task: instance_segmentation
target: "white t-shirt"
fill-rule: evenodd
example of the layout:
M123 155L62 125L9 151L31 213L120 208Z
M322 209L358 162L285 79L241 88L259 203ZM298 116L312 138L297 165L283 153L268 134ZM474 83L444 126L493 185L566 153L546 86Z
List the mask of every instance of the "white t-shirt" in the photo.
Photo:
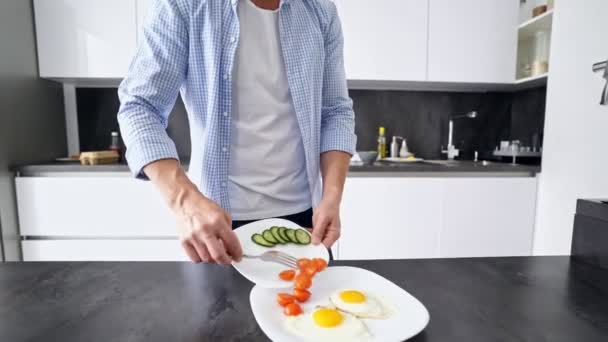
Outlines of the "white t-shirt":
M240 37L233 68L233 81L231 131L231 144L228 186L232 220L251 220L281 216L298 213L311 208L311 193L307 176L303 142L288 84L279 35L279 12L259 8L249 0L239 0L238 11L240 26Z

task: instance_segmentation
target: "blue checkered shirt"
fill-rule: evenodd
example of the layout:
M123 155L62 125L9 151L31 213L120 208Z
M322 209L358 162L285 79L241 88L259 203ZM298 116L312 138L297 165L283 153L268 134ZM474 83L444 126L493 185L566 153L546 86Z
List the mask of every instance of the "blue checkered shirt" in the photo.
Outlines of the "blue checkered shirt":
M169 114L173 107L179 91L187 110L190 123L192 150L188 174L203 194L230 212L228 188L232 94L231 72L239 39L239 23L236 9L238 0L156 0L144 27L142 40L126 77L119 87L120 107L118 118L123 138L127 148L126 158L131 169L137 177L146 178L141 169L155 161L168 158L179 159L175 145L166 132ZM279 12L279 31L288 82L304 146L307 173L313 203L317 203L321 197L320 154L332 150L354 153L356 142L352 101L348 95L343 62L343 36L335 5L328 0L282 0Z

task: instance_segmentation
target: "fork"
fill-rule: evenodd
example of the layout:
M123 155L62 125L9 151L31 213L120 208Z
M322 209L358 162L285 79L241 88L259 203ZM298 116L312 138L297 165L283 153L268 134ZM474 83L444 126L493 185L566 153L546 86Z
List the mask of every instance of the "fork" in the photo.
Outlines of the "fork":
M297 269L297 259L294 257L285 253L277 251L268 251L256 256L252 255L243 255L244 258L255 259L259 259L263 261L269 262L273 262L281 264L290 268Z

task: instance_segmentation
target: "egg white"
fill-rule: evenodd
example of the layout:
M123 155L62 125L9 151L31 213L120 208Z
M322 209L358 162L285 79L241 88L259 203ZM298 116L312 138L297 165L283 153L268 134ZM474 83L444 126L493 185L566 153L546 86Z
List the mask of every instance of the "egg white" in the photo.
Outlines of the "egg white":
M289 317L285 321L285 328L292 334L306 341L315 342L330 342L343 341L362 342L370 340L370 335L364 323L354 316L347 313L342 313L343 317L342 323L334 327L320 327L314 321L312 313Z
M365 295L365 301L361 303L348 303L343 301L340 297L340 293L344 291L348 291L348 289L344 289L335 292L330 296L330 300L333 305L340 310L347 312L361 318L385 319L391 316L394 310L389 305L370 293L367 293L363 291L357 290Z

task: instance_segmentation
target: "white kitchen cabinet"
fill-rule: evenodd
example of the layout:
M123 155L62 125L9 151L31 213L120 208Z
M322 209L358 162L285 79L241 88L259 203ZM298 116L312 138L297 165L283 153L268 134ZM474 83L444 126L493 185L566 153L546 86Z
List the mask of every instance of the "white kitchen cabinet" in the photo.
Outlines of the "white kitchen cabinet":
M520 178L461 178L445 179L444 207L443 211L444 219L443 227L440 233L440 257L447 257L524 256L532 254L537 188L537 178L529 177Z
M185 261L189 260L182 248L178 240L26 240L21 243L22 247L23 261Z
M363 177L361 178L347 178L341 210L342 234L339 243L339 259L385 259L430 258L439 256L439 234L442 224L442 202L443 182L442 178L391 178L377 177L371 178Z
M145 23L152 8L153 2L155 0L136 0L137 22L137 40L139 44L143 36L143 27Z
M335 0L342 24L344 39L344 52L346 75L349 80L410 81L422 81L426 80L427 52L428 0Z
M471 83L513 83L515 79L517 44L517 31L520 0L430 0L429 13L428 81Z
M35 23L40 76L47 78L122 78L126 73L136 48L136 5L135 0L34 0Z
M21 236L82 237L143 238L156 237L176 237L176 223L173 215L154 188L152 184L131 178L126 172L124 177L17 177L16 188Z

